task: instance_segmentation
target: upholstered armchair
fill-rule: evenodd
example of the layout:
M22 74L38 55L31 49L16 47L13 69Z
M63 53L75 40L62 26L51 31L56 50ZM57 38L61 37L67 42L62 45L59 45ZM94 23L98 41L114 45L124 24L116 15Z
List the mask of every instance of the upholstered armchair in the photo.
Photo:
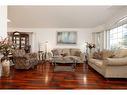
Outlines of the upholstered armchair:
M21 49L16 49L13 53L13 60L15 65L13 66L17 69L26 69L33 68L37 65L38 61L37 58L37 54L35 53L25 53L25 50Z

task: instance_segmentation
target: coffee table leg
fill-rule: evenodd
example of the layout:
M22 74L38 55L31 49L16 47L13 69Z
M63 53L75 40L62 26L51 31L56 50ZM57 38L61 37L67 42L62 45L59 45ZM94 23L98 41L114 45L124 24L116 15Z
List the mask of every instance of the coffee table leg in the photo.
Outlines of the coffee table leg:
M75 68L76 68L76 64L78 63L74 63Z
M56 68L56 63L54 61L53 66L53 71L54 73L54 69Z
M72 70L75 71L75 63L73 63L72 66Z
M73 63L72 66L72 67L75 71L76 65L76 63Z

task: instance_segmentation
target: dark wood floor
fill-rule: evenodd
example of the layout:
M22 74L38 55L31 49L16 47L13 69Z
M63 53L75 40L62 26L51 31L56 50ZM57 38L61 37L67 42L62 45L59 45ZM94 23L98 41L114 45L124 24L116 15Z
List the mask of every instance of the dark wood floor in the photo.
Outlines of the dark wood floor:
M45 63L43 64L39 64L36 69L24 70L15 70L12 66L10 77L6 78L2 77L0 80L0 89L127 89L127 79L106 79L104 78L90 67L87 66L89 65L78 64L75 71L71 72L71 71L66 72L68 71L60 72L62 71L57 72L53 72L53 65L52 67L49 63Z

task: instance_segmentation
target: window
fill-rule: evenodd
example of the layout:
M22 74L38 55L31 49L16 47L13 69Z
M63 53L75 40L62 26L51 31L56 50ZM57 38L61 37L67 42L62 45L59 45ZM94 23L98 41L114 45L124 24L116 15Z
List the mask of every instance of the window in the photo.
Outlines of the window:
M125 25L122 25L118 27L114 28L109 31L109 48L112 49L125 48L127 48L127 24L123 24Z

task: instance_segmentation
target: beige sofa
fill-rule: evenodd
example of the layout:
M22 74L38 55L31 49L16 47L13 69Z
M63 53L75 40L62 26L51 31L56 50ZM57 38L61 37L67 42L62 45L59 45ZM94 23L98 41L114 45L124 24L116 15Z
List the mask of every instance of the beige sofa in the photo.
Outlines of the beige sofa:
M89 58L88 63L90 66L106 78L127 78L127 49L121 49L123 50L118 50L112 53L113 56L110 58L109 57L111 56L108 56L103 59ZM103 54L100 56L102 56L107 54ZM110 52L109 50L108 52Z
M84 63L85 59L85 58L84 54L79 50L81 49L73 48L57 48L52 50L53 57L52 62L55 63L75 63L73 62L78 63Z

